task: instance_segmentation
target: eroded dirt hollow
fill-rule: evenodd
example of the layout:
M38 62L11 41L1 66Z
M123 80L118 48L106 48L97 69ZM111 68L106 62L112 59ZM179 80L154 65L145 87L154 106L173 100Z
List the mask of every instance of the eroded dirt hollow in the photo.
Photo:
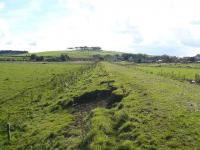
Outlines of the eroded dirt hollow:
M74 117L74 121L72 125L72 128L80 131L80 134L74 136L79 136L84 138L84 137L86 133L86 119L92 110L98 107L101 107L109 109L116 105L116 104L122 100L123 96L114 94L113 91L117 89L116 88L112 86L108 86L108 89L106 90L97 90L87 93L84 94L78 97L75 97L73 101L69 104L72 109L72 112L71 112ZM101 83L104 84L106 83Z
M76 97L72 103L71 104L71 105L73 109L73 114L76 118L76 120L82 119L83 118L92 110L98 107L101 107L108 108L108 109L112 107L117 103L121 101L122 97L122 96L114 94L111 92L115 89L110 89L108 90L96 90L92 92L86 93L80 96L81 97Z

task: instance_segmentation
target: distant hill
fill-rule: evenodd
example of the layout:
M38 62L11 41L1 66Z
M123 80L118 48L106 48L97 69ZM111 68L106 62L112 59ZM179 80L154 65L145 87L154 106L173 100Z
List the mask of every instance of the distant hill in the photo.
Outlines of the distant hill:
M35 53L29 53L26 51L10 51L12 50L4 51L0 51L0 61L43 61L50 62L71 61L120 61L125 61L139 63L200 63L200 55L198 55L191 57L180 57L164 55L158 56L143 54L137 53L139 54L128 53L118 52L114 51L96 50L92 49L71 50L55 51L47 51Z
M0 50L0 55L13 55L24 54L28 54L28 51L12 50Z
M101 56L110 55L115 55L119 54L118 55L122 54L122 52L109 51L105 51L99 50L99 51L83 50L73 50L69 51L50 51L35 53L36 55L41 56L60 56L62 54L66 54L71 58L91 58L95 55L103 55Z

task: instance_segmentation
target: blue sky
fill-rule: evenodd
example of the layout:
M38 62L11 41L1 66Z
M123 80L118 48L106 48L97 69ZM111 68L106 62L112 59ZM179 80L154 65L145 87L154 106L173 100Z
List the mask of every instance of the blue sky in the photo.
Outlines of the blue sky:
M194 55L200 52L200 4L199 0L113 0L30 0L0 0L0 49L16 49L29 50L33 52L37 51L56 50L64 50L68 47L81 46L100 46L104 49L109 50L116 50L124 52L137 53L144 53L156 55L166 54L179 56Z

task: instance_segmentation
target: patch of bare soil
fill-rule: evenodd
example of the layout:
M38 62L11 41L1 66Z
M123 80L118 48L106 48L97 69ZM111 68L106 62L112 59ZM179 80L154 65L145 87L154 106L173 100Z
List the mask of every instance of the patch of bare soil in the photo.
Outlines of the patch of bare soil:
M74 117L74 121L73 123L68 130L70 134L70 130L74 129L80 131L80 134L76 135L66 135L66 137L70 137L74 136L80 138L84 138L86 134L86 117L91 111L92 110L98 107L106 108L109 109L113 107L119 102L122 100L123 96L114 94L113 91L117 89L110 84L109 80L108 82L104 82L100 84L108 84L108 89L106 90L96 90L91 92L85 93L82 95L78 97L74 97L73 101L71 101L68 105L69 108L72 108L72 113ZM110 81L113 82L115 81Z

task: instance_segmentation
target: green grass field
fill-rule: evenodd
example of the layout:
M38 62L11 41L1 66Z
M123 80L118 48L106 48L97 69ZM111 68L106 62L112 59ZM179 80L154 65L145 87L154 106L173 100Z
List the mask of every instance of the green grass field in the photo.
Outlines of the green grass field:
M136 68L144 72L148 73L155 74L167 77L170 77L174 79L183 80L199 80L200 78L200 64L166 64L146 64L142 65L137 65Z
M0 64L1 69L0 72L0 105L0 149L5 150L9 149L13 150L17 149L22 150L30 149L45 150L43 149L73 150L77 149L84 150L108 150L112 149L121 150L125 150L142 149L146 150L169 149L199 149L200 145L200 86L197 84L191 84L188 82L177 80L168 76L160 75L159 72L171 73L185 75L186 78L193 79L193 75L197 74L199 69L199 65L182 65L165 65L157 66L157 64L145 65L125 64L113 64L105 62L99 63L54 63L50 64L22 63L17 64L5 63ZM10 123L11 127L10 132L12 139L8 140L6 124Z

